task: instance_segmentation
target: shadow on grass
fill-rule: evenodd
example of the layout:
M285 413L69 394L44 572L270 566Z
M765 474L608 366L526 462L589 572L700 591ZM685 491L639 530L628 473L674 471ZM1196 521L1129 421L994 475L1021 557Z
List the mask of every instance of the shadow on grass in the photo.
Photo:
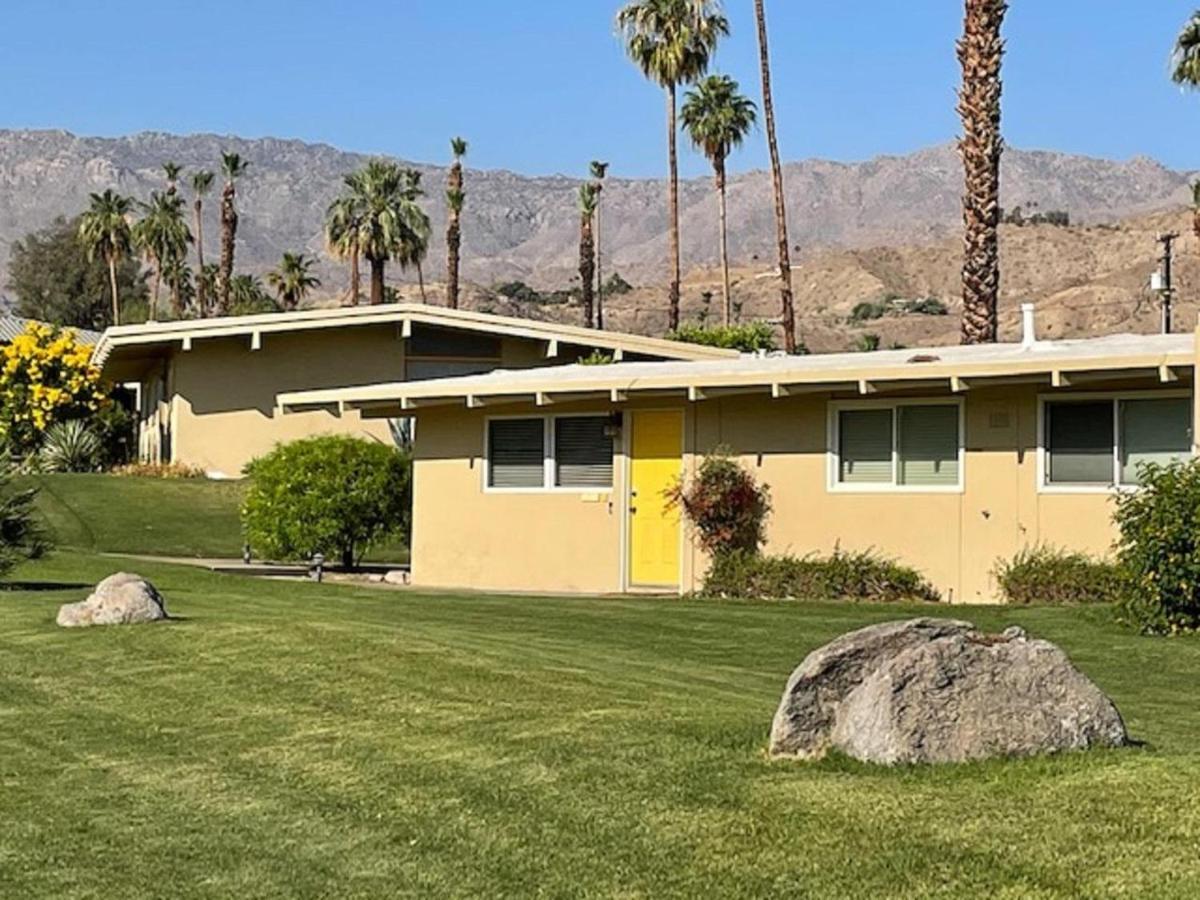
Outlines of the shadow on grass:
M49 592L73 590L79 590L92 587L91 585L80 583L44 581L13 581L0 583L0 592L18 593L23 592Z

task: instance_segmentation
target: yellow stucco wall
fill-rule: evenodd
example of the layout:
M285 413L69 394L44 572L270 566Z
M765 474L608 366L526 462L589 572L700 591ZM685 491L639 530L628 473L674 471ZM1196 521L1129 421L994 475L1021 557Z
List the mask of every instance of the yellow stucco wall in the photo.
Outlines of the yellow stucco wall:
M692 472L704 452L721 445L731 448L771 491L774 509L768 525L768 552L799 554L871 548L920 569L949 601L988 602L998 599L992 571L998 559L1010 557L1024 546L1046 544L1101 555L1109 552L1114 538L1111 493L1047 493L1037 488L1038 386L1026 385L970 390L963 395L965 450L963 490L950 493L897 492L845 493L829 489L827 450L828 394L772 399L760 394L673 405L686 410L684 472ZM508 415L611 410L609 405L566 405L549 408L506 406L490 411L449 407L423 413L417 425L413 559L413 580L418 585L530 591L607 592L624 590L625 438L616 442L613 492L598 503L588 495L550 492L490 493L483 489L484 425L487 413ZM682 590L700 585L707 561L688 539L681 569ZM1130 387L1114 383L1102 389Z

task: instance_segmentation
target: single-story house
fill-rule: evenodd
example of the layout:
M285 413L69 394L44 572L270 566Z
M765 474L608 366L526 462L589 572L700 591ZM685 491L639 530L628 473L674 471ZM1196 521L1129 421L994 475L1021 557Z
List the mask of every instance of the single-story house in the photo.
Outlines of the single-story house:
M201 468L214 476L238 477L246 463L284 441L324 432L348 433L391 441L396 420L352 411L337 416L322 408L293 417L278 414L276 396L285 392L350 387L480 373L493 370L574 363L596 351L617 360L655 361L736 358L736 352L659 339L418 304L391 304L118 326L108 329L96 344L93 360L108 380L131 387L137 395L140 459L148 463L175 463Z
M1035 341L1030 312L1022 343L800 356L743 356L733 359L542 368L281 395L281 408L301 410L332 406L367 414L416 416L412 577L415 585L565 592L689 591L701 583L707 562L662 493L694 471L705 453L727 447L770 489L774 508L768 524L767 551L799 554L872 548L920 569L950 602L997 600L993 567L1026 546L1051 545L1104 555L1113 543L1112 502L1115 492L1137 487L1139 463L1190 456L1194 451L1196 339L1193 335L1119 335L1077 340Z

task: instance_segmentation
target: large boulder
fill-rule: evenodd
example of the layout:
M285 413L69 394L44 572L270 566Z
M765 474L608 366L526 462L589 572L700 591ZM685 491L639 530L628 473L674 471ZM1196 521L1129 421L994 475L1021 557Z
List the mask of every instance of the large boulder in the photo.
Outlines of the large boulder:
M925 618L872 626L848 633L810 654L790 677L772 726L771 755L817 758L834 748L860 760L883 764L953 762L997 757L1011 757L1128 743L1122 718L1108 696L1072 665L1063 650L1045 640L1030 640L1019 627L998 635L985 635L966 622Z
M168 617L163 598L150 582L135 574L121 572L113 575L100 582L86 600L61 606L57 618L57 624L64 627L81 627L97 625L127 624L160 620Z

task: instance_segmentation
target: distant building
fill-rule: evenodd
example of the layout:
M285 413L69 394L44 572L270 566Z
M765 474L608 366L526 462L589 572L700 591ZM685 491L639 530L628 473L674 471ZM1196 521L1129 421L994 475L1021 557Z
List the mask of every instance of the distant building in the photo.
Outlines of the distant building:
M25 331L29 324L36 322L40 324L51 324L8 314L0 314L0 345L8 344L18 335ZM97 344L101 336L99 332L71 327L70 331L74 332L78 340L84 345L93 346Z

